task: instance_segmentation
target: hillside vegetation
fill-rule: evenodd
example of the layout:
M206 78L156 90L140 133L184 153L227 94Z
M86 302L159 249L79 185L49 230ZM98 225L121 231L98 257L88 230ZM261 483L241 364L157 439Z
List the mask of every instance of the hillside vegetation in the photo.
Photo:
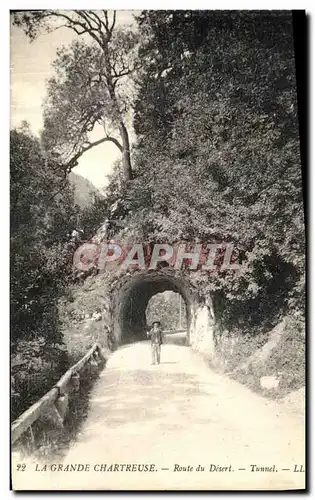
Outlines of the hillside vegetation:
M37 342L63 352L63 332L71 314L69 302L74 293L79 302L82 280L72 271L71 258L78 242L70 240L73 229L82 228L84 240L90 239L106 218L110 219L107 236L118 241L179 243L233 243L240 272L190 273L201 298L213 297L217 327L216 338L218 343L229 345L234 337L233 359L228 361L227 370L233 370L267 342L273 329L286 317L285 332L262 371L273 375L282 364L287 379L294 374L286 388L297 388L304 384L305 237L292 23L291 12L260 11L144 11L136 18L133 30L99 23L92 36L87 24L87 36L59 51L54 66L56 76L48 82L41 141L22 130L11 132L11 320L13 356L17 356L19 342L33 339L32 358L46 358ZM121 153L121 160L116 164L104 198L96 197L91 206L81 208L76 205L68 176L84 152L104 141L112 141ZM19 411L48 384L31 385L34 389L27 401L22 399L34 365L20 352L18 360L24 367L13 379ZM15 21L32 38L55 25L39 11L15 14ZM90 142L88 133L101 124L106 134L100 141ZM260 367L251 384L256 387L262 374ZM55 365L50 367L53 380L61 370ZM133 127L136 139L130 148L129 134ZM75 31L78 13L67 26ZM38 381L43 371L42 367L38 372Z
M87 179L71 171L68 177L70 182L70 183L74 188L74 202L81 208L85 208L93 204L94 199L95 195L97 197L101 196L100 191Z

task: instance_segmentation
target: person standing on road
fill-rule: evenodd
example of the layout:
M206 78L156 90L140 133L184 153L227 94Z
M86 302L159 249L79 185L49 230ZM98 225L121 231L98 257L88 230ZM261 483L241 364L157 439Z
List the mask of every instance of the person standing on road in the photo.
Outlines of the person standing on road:
M161 346L163 342L161 325L160 321L154 321L150 330L147 334L147 336L151 338L152 365L153 364L160 364L161 348Z

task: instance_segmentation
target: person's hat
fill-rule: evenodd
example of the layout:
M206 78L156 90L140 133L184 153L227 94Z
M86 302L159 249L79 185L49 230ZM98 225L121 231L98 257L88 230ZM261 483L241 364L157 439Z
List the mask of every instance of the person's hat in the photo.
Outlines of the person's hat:
M160 325L162 323L160 321L156 320L154 322L153 320L152 327L155 323L156 324Z

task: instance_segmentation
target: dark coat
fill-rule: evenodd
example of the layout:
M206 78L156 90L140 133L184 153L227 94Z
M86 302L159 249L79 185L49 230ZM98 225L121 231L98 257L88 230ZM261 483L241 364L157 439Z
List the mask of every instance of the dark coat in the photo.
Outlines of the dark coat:
M151 342L152 344L156 344L156 343L160 345L163 343L162 333L162 329L161 328L157 328L156 331L153 327L149 333L150 338L151 336Z

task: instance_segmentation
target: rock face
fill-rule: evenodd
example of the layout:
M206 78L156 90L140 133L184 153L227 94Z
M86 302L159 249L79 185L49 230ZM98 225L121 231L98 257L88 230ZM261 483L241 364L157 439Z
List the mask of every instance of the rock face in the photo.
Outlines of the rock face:
M265 376L260 378L260 387L264 390L269 391L273 391L277 389L279 385L280 382L280 378L273 376Z
M93 344L97 342L106 350L111 350L113 346L113 333L110 328L112 322L111 297L108 291L108 283L103 276L93 276L86 278L83 284L74 287L68 300L60 304L59 311L60 316L63 326L63 335L68 351L75 362L82 357Z
M277 347L285 330L286 326L286 317L269 333L268 341L260 348L256 351L243 363L236 369L239 371L243 371L247 374L250 369L257 369L259 366L264 364L272 354L273 350Z
M287 316L269 332L262 332L256 336L233 336L226 332L224 337L217 342L216 352L219 360L219 367L229 375L250 388L265 395L279 398L305 385L305 340L303 326L298 319Z
M214 329L214 317L212 309L209 305L196 303L193 311L192 318L192 325L191 327L192 333L190 337L190 343L193 349L200 353L205 355L210 358L215 358Z

